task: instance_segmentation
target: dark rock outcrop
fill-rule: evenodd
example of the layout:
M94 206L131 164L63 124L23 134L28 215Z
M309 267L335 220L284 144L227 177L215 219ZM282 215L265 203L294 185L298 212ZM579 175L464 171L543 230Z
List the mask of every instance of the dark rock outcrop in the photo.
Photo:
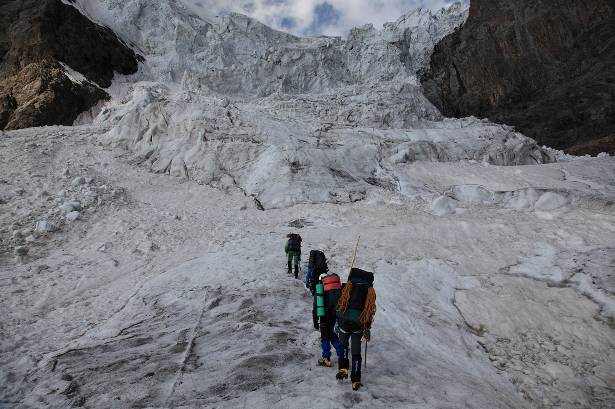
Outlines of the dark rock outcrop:
M603 152L605 152L612 156L615 156L615 134L598 139L594 139L588 142L576 145L568 149L568 153L575 155L583 155L587 154L595 156Z
M57 0L6 0L0 2L0 129L14 129L55 124L70 125L80 113L89 109L101 99L108 98L108 94L100 87L110 87L114 72L129 74L137 72L139 57L119 40L111 30L93 23L74 8ZM85 79L67 73L63 64L83 75Z
M464 26L441 41L436 47L431 59L430 68L421 78L427 96L445 115L458 117L473 115L516 126L518 130L543 144L577 153L594 153L598 149L609 151L614 149L612 136L615 132L615 0L591 0L582 2L574 0L471 0L470 15Z

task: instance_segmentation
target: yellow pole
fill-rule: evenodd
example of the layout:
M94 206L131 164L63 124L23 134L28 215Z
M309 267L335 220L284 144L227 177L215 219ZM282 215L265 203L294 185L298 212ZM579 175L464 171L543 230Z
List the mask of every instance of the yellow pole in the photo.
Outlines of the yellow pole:
M357 251L360 239L360 234L357 238L357 239L356 243L354 247L353 256L351 264L348 275L350 275L350 272L354 266L354 265L356 258Z

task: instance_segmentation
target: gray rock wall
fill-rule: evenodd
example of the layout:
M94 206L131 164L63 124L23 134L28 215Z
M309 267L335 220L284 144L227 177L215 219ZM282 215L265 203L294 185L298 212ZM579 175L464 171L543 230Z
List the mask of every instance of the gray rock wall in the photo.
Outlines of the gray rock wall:
M101 87L110 87L115 71L126 74L137 72L138 56L118 39L110 29L96 25L79 13L76 9L57 0L21 0L1 2L0 7L0 129L12 129L57 124L71 125L80 113L92 107L97 101L109 97ZM85 79L74 80L61 63L84 75Z
M560 149L567 149L578 154L613 149L612 138L606 138L615 131L615 2L608 0L575 1L533 0L507 1L499 0L472 0L469 18L462 28L446 37L434 48L429 71L421 77L426 95L445 115L459 117L473 115L516 126L520 131L541 143Z

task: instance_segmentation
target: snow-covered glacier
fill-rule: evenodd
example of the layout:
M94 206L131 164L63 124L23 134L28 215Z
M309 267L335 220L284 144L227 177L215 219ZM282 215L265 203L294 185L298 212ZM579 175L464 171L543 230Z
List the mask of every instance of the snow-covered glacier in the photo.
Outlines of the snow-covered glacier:
M423 95L416 74L428 64L433 45L465 21L469 7L458 3L437 12L416 8L380 30L368 25L351 30L347 38L301 37L273 30L243 14L211 15L204 2L188 0L66 0L93 21L109 27L146 60L134 76L117 76L108 91L113 98L83 115L74 127L49 127L7 132L0 139L0 275L2 322L0 330L0 407L206 408L610 408L615 400L614 288L615 210L615 162L612 157L575 158L542 146L511 128L476 118L446 119ZM331 270L346 276L354 243L359 235L357 265L375 272L378 305L361 393L335 381L335 370L316 366L320 335L311 328L311 299L300 282L286 275L283 239L291 230L302 234L305 249L323 249Z
M195 7L180 1L152 3L126 2L103 2L109 9L102 12L99 2L77 2L84 13L124 35L147 60L137 83L133 77L116 91L121 104L106 107L95 121L112 127L107 136L107 142L128 148L155 171L191 178L205 184L235 185L267 207L287 206L299 203L345 202L361 200L373 184L384 185L399 191L400 165L417 159L439 161L473 160L499 165L548 163L554 158L530 140L510 129L474 120L442 121L442 116L423 95L416 79L416 72L424 67L435 43L464 22L468 7L458 4L435 13L425 9L413 10L379 31L369 25L351 30L347 39L323 37L300 38L271 29L248 17L237 14L215 17L194 13Z

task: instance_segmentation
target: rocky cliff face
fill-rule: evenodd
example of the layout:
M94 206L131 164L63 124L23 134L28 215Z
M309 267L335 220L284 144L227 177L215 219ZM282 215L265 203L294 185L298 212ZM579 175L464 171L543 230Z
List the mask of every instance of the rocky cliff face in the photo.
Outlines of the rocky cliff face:
M521 131L541 143L578 153L591 153L614 150L612 135L615 131L615 15L615 3L611 0L595 0L584 2L569 0L521 0L512 2L501 0L472 0L469 18L463 27L445 38L435 47L428 72L421 77L427 97L447 116L475 115L514 125Z
M3 2L0 6L0 129L11 129L56 124L71 124L80 113L90 108L98 101L107 97L107 93L100 87L109 87L115 71L125 74L135 73L138 67L137 56L107 28L96 25L79 13L76 9L57 0L20 0Z

